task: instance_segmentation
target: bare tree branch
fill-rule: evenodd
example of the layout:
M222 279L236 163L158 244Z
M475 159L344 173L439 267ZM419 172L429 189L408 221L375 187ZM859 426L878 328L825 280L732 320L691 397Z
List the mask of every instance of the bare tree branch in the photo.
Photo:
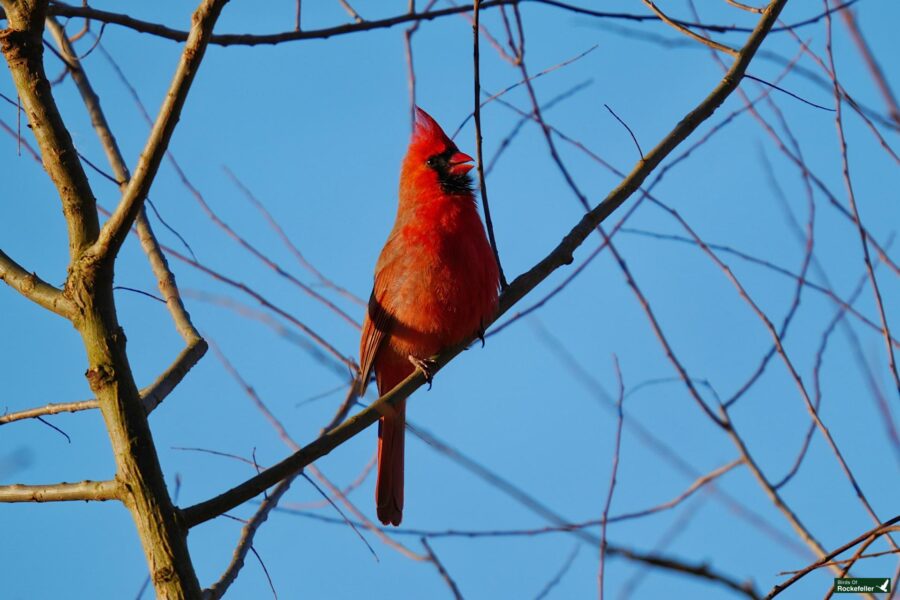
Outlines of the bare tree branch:
M254 515L247 523L242 531L241 536L230 563L221 577L204 592L204 600L217 600L223 596L234 581L242 568L247 555L251 550L254 537L259 528L266 520L271 512L277 505L279 501L288 490L294 478L286 479L279 483L260 505Z
M480 0L474 0L473 7L473 46L474 68L474 113L476 156L478 174L482 203L484 209L485 223L494 257L498 267L501 289L507 288L508 284L503 270L495 237L488 200L482 149L483 142L481 124L481 98L479 43L480 38L479 29Z
M617 555L655 567L688 574L715 582L725 586L737 593L751 599L758 600L760 597L752 581L741 582L720 573L711 568L706 564L691 564L676 560L661 554L648 553L626 548L617 548L615 553L611 547L609 555Z
M205 354L208 348L207 342L200 337L183 349L173 363L149 386L141 391L141 400L147 414L151 414L176 387Z
M338 285L328 278L306 259L299 249L289 237L281 226L264 205L250 190L228 167L224 167L227 176L250 202L260 213L280 239L301 265L318 279L321 284L331 289L359 306L367 306L366 302L346 289Z
M0 425L6 424L20 420L68 412L77 412L85 410L94 409L99 406L96 399L86 400L73 402L48 404L42 407L38 407L12 413L8 413L0 416Z
M659 18L663 22L671 26L681 33L695 40L716 50L735 56L739 53L737 50L696 33L687 27L671 19L650 0L642 0L644 4L650 8Z
M295 29L280 33L256 35L252 34L219 34L211 37L211 43L224 46L272 44L309 39L323 39L339 35L384 28L411 22L425 21L470 11L469 6L462 5L445 9L405 14L378 20L372 20L312 30ZM188 32L153 23L132 18L127 15L105 11L85 6L73 6L55 0L50 13L58 16L87 18L106 23L114 24L174 41L184 42L188 37ZM482 4L482 9L524 3L540 4L579 14L598 18L636 22L658 21L659 17L654 15L608 12L589 9L556 0L488 0ZM826 12L782 26L771 28L772 33L793 30L818 23L827 15L844 10L855 4L859 0L849 0L831 8ZM714 32L752 33L753 29L734 25L699 23L674 19L675 23L687 27L704 28Z
M746 11L758 14L762 13L764 9L751 6L742 3L735 0L725 0L728 4Z
M227 0L204 0L192 18L192 27L172 82L134 173L125 190L118 206L102 229L92 251L101 262L114 258L139 212L155 177L179 118L190 88L206 49L215 23Z
M601 531L599 547L599 560L597 580L598 590L598 598L602 600L604 596L604 577L607 540L607 534L608 516L615 489L620 459L621 440L622 428L624 420L623 403L625 395L625 388L618 357L613 355L615 369L618 385L616 430L612 463L609 486L601 518Z
M857 561L862 559L873 558L895 554L899 552L898 550L891 549L889 550L871 553L856 554L850 559L837 559L820 565L816 568L829 567L834 565L843 566L852 561ZM786 571L778 573L780 575L790 575L798 573L800 571ZM877 539L873 537L868 538L871 540Z
M29 272L0 249L0 279L15 290L30 300L51 311L66 318L71 318L75 308L70 301L63 295L62 291L39 278L35 273Z
M866 231L862 222L850 173L847 143L844 131L842 105L837 73L832 48L832 19L829 15L826 19L826 54L829 61L830 75L834 84L834 95L836 111L835 116L835 122L841 154L843 179L854 221L857 226L863 254L863 259L867 272L882 326L882 333L886 343L888 361L898 395L900 395L900 376L891 339L891 331L889 326L882 296L874 271L866 235ZM827 0L823 2L828 7Z
M841 11L841 17L851 36L882 96L888 109L889 113L895 122L900 126L900 107L879 63L876 59L860 29L855 16L855 11L849 9Z
M185 63L195 68L202 54L203 39L207 37L225 0L206 0L199 6L188 52L166 104L162 128L152 134L137 180L145 189L129 188L136 198L126 199L120 212L106 225L104 238L99 240L97 205L72 142L56 108L42 64L42 30L46 14L46 2L4 1L10 27L0 33L0 42L43 154L45 167L59 190L69 231L70 262L65 292L79 308L71 317L86 350L88 366L86 376L101 408L117 465L117 480L122 482L121 500L129 509L139 534L158 597L169 599L198 598L200 589L187 548L184 529L177 521L125 349L125 336L117 318L112 284L115 253L131 226L158 164L158 153L170 136L181 104L190 78L185 73Z
M610 543L607 547L607 552L610 557L618 557L648 566L673 572L694 576L726 587L742 596L757 600L761 598L751 580L742 582L735 578L720 572L703 563L693 563L657 552L645 552ZM322 522L333 524L345 524L341 519L311 513L278 508L278 511L309 518ZM431 537L428 532L398 528L392 528L392 532L398 535L415 535L419 537Z
M16 503L21 502L91 501L104 501L120 499L120 483L114 480L109 481L84 481L77 483L63 483L47 485L17 485L0 486L0 502Z
M94 196L69 133L59 112L44 70L42 36L47 1L27 2L20 0L2 0L8 22L8 28L0 32L0 47L7 61L31 129L38 143L45 169L58 190L66 218L69 242L69 254L72 259L79 257L97 238L99 225Z
M441 577L445 582L456 600L463 600L463 596L461 594L457 585L437 556L432 549L427 539L423 537L421 541L431 562L434 564Z
M338 1L356 23L362 23L365 21L346 0L338 0Z
M184 349L170 366L149 386L140 391L142 403L147 414L151 413L177 386L191 369L207 351L207 344L203 339L199 339ZM53 403L43 406L0 415L0 425L31 418L35 418L67 412L76 412L98 408L100 403L95 399L63 403Z
M847 543L828 553L819 560L799 571L792 577L786 581L773 587L765 598L768 600L778 595L786 589L811 572L823 566L830 565L832 560L838 555L864 541L874 535L878 535L889 532L894 529L893 524L900 522L900 514L891 519L882 523Z

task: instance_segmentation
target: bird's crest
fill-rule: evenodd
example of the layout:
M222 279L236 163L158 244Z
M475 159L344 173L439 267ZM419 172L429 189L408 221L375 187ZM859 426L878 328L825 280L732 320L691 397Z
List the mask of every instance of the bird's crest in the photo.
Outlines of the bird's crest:
M441 141L448 147L455 147L454 143L450 139L434 119L420 107L415 106L415 124L412 137L412 142L426 142Z

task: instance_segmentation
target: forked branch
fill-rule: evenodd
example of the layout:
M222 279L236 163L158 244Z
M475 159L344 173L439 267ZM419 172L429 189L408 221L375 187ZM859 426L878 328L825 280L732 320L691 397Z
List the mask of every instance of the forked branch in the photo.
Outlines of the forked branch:
M150 189L177 123L192 83L207 48L214 24L227 0L208 0L203 2L194 14L192 27L171 84L135 171L122 196L119 205L104 226L97 241L92 250L99 260L108 264L114 258L137 216Z

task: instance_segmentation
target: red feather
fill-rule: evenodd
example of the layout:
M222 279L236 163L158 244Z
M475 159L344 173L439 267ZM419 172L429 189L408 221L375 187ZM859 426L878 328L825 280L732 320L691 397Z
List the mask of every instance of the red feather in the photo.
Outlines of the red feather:
M468 174L471 158L460 152L439 126L427 113L417 108L416 127L401 170L398 210L395 223L376 265L374 286L361 337L361 392L373 368L379 393L384 394L412 373L415 368L408 358L425 359L479 331L497 309L499 275L496 263L477 210ZM402 519L405 419L404 402L395 408L395 414L382 417L379 427L378 478L376 486L377 515L382 523L398 525Z

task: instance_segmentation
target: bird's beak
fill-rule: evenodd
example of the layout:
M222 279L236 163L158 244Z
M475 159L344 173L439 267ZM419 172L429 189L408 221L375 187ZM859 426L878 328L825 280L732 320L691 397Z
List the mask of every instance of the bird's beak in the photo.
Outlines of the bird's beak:
M452 175L464 175L470 171L474 166L473 164L474 160L471 156L461 152L457 152L451 156L449 162L449 170Z

